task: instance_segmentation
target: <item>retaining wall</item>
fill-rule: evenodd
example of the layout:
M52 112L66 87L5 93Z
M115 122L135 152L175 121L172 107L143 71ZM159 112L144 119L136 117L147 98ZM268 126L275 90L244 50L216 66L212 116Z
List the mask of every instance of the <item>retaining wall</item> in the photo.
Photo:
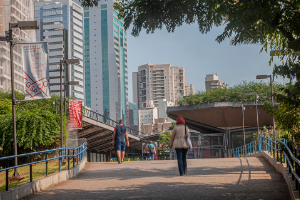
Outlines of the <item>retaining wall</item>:
M252 156L257 157L264 157L276 170L278 172L282 174L285 180L289 190L290 195L292 200L300 200L299 196L299 192L295 187L295 182L296 181L292 180L292 176L289 172L288 168L286 163L280 163L273 159L273 155L272 157L267 151L262 151Z
M0 192L0 200L13 200L20 199L26 196L39 191L42 190L46 189L48 187L57 183L65 181L76 176L84 167L86 163L86 157L81 161L82 162L69 170L66 170L52 174L46 177L38 178L40 179L33 180L33 182L26 183L22 185L12 188L7 191Z

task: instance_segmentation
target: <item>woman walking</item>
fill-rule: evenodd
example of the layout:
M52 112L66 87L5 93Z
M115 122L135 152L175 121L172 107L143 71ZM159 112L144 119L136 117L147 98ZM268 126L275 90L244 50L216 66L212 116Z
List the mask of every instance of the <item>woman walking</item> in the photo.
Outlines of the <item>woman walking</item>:
M178 167L180 176L187 173L187 166L186 157L189 146L188 142L187 141L187 137L190 137L190 135L188 131L188 129L185 125L185 121L183 117L182 116L178 116L176 121L176 125L173 130L170 141L170 146L171 148L175 148L177 156L178 163Z

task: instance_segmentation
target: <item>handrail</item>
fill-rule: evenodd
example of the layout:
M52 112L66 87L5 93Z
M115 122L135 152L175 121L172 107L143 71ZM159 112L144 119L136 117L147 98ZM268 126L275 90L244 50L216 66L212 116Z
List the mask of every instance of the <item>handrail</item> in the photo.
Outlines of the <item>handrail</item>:
M61 163L63 158L67 158L68 160L68 171L70 168L70 158L73 158L73 167L75 167L75 156L77 159L77 166L78 164L78 159L81 162L84 157L86 157L87 143L88 142L86 142L74 148L60 148L42 151L23 154L11 156L3 157L0 158L0 160L5 160L6 162L6 167L2 169L0 169L0 172L5 171L6 171L6 190L7 192L9 187L8 180L8 170L26 166L30 166L30 182L32 182L32 165L35 164L39 163L46 162L46 176L48 176L48 162L52 160L59 159L59 172L61 172ZM30 162L28 163L23 164L15 166L9 167L9 160L16 157L23 157L25 156L29 156L30 158ZM46 159L33 162L32 160L32 156L37 154L41 154L42 153L46 153ZM52 158L48 158L48 153L54 152L58 150L59 156L54 157ZM69 150L73 150L73 154L71 155ZM68 151L67 153L65 152Z
M88 109L84 107L83 108L83 115L87 117L89 117L98 121L114 127L119 124L118 122L103 115L94 111ZM146 134L140 131L138 131L127 126L126 125L127 130L129 130L128 132L132 134L134 133L132 132L136 132L144 135ZM102 121L101 119L102 117Z
M292 180L295 180L296 190L298 190L300 196L300 161L298 158L298 151L292 147L292 145L284 139L281 141L282 140L275 141L267 137L262 137L244 146L239 147L232 149L228 149L226 153L227 158L228 157L237 157L250 155L258 153L264 151L268 151L272 156L273 154L273 158L282 163L286 163L290 173L292 174ZM280 150L279 145L279 144L283 146ZM275 157L276 153L277 155L275 159ZM255 146L255 151L254 149Z

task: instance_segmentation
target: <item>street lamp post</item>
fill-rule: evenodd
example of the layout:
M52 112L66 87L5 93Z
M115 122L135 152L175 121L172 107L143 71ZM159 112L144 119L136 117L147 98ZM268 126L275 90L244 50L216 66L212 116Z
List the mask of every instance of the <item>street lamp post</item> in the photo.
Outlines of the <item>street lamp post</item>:
M256 110L256 117L257 125L257 129L258 139L259 137L259 126L258 113L257 102L258 98L257 93L245 93L244 96L255 96L255 100Z
M16 108L17 100L15 99L14 84L14 70L13 51L13 46L15 45L13 41L13 29L19 28L21 30L26 30L39 29L39 23L36 21L19 21L16 23L9 23L9 27L8 36L4 37L0 37L0 41L5 41L9 43L10 45L10 51L11 71L11 83L12 103L12 110L13 130L14 150L14 155L17 155L17 147L16 128ZM16 167L15 169L14 167L14 172L13 176L19 176L19 174ZM15 166L17 166L18 161L16 156L15 159Z
M273 91L273 85L272 76L270 75L258 75L257 74L256 79L265 79L270 78L271 94L271 99L273 108L274 108L274 104ZM274 141L276 141L275 126L275 122L274 113L273 115L273 129L274 137L273 135Z
M78 59L67 59L63 60L60 60L60 108L61 114L60 112L61 116L61 148L63 148L63 99L62 84L63 86L62 77L62 68L63 64L79 64L80 62L80 60ZM65 87L65 84L64 85Z
M244 119L244 114L245 108L242 103L242 113L243 127L243 132L244 146L244 157L246 152L245 150L246 148L245 136L245 132Z

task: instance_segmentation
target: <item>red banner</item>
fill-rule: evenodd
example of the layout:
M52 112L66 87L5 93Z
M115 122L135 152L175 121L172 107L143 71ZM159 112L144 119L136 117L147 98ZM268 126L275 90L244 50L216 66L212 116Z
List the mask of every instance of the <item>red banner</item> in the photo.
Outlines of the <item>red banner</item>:
M82 129L82 123L81 119L82 111L82 101L73 100L69 100L69 129Z

